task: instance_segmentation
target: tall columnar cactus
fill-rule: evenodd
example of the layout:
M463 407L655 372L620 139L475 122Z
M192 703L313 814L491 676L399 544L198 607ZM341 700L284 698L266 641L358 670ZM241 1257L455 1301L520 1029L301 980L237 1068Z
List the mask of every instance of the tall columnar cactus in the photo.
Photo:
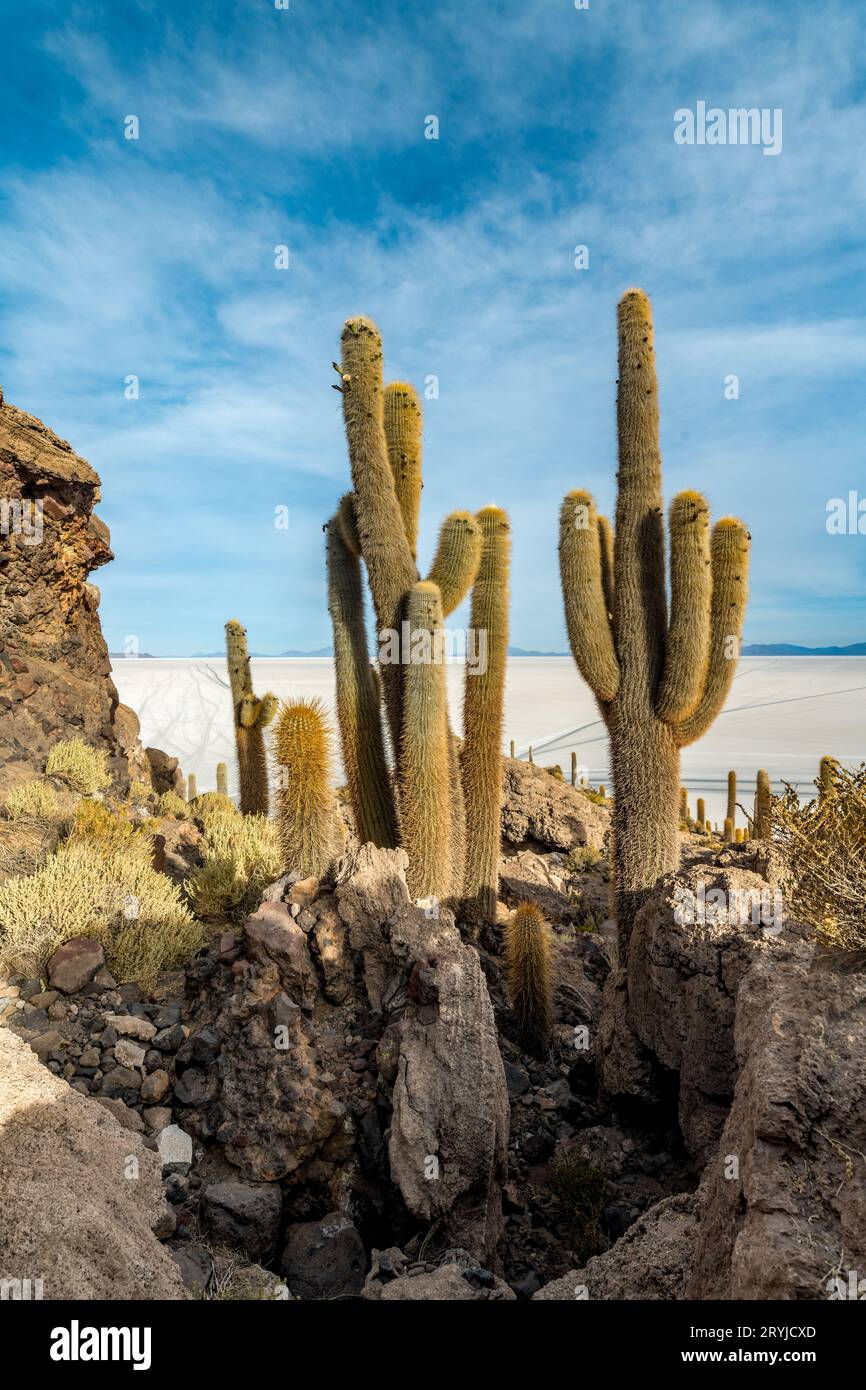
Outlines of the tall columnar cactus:
M754 836L759 839L770 839L772 832L772 806L770 780L766 771L762 769L757 772L754 824Z
M195 800L197 796L197 782L195 774L189 773L187 780L187 801L191 802Z
M688 492L675 497L670 514L670 622L667 614L657 388L650 303L643 291L629 290L618 307L619 365L617 412L619 455L617 506L611 565L607 531L588 492L568 494L561 512L560 561L569 639L578 667L595 694L609 731L614 789L613 834L618 923L623 957L637 912L660 875L678 866L679 750L704 734L722 708L735 671L747 595L749 534L741 521L725 517L709 533L707 504L699 494Z
M735 770L729 770L727 778L727 793L726 820L730 820L733 827L736 823L737 793L737 775Z
M251 672L245 630L237 620L230 620L226 625L227 664L231 690L240 790L240 810L246 814L269 814L268 766L263 731L273 720L278 706L277 697L270 692L260 699L253 694Z
M489 842L489 814L468 824L458 746L448 722L442 663L415 663L413 636L425 630L441 633L444 621L476 584L484 543L481 520L466 512L453 512L444 522L428 579L421 581L416 562L421 475L421 405L412 387L402 382L383 387L381 337L370 319L350 319L344 327L339 371L353 488L328 529L329 598L334 629L340 730L348 783L360 835L386 845L400 839L410 856L409 883L415 896L459 899L463 895L465 874L477 875L482 851L475 842L483 824ZM364 561L375 613L380 656L379 674L396 773L393 787L389 778L375 681L369 681L358 560ZM465 733L475 751L469 761L474 767L490 738L490 723L497 728L497 763L493 796L498 798L501 718L496 712L498 674L493 674L484 687L487 697L472 696ZM494 661L491 634L485 631L489 662ZM483 716L484 730L472 732L470 723Z
M548 1049L553 1017L553 942L551 930L537 906L527 902L517 906L506 925L504 935L505 975L511 1004L522 1040L528 1050L542 1056Z
M483 540L480 567L473 587L470 627L476 641L475 663L467 663L464 698L465 733L462 752L462 773L466 804L467 852L464 892L469 914L490 920L495 919L498 888L503 767L501 754L508 641L510 542L510 526L505 512L491 505L477 514Z
M411 897L446 899L454 888L452 862L452 762L445 679L444 632L441 600L437 585L421 580L409 593L406 610L409 634L414 658L405 666L403 726L399 763L400 807L404 839L409 849L408 885Z
M321 701L301 699L285 703L281 708L276 728L275 747L277 766L277 823L286 871L295 871L303 877L323 877L329 870L341 847L335 797L330 785L331 735Z
M832 794L835 789L839 764L835 758L825 755L820 761L818 785L819 793L819 800L823 801L827 797Z
M216 769L216 788L218 793L227 796L228 792L227 767L224 762L218 762Z

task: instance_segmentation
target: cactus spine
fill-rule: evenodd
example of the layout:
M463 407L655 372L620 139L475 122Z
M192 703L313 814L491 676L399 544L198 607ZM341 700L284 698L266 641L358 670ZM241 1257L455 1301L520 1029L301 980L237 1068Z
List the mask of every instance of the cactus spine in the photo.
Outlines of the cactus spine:
M464 695L464 739L462 753L462 776L466 807L467 849L464 894L469 915L495 920L501 843L502 763L502 740L505 681L508 642L510 531L507 515L497 507L484 507L477 518L483 540L480 563L472 594L470 628L475 637L477 666L467 662Z
M727 795L726 816L731 822L733 827L736 823L737 795L737 776L736 771L732 770L728 772L727 781Z
M757 772L754 826L754 836L759 839L770 839L772 832L772 809L771 790L769 777L766 771L762 769Z
M216 774L216 786L217 792L225 796L228 796L227 767L224 762L217 763Z
M560 560L566 619L572 651L581 673L594 691L609 732L614 790L613 847L621 957L624 961L635 916L656 880L678 864L679 750L705 733L721 709L733 678L746 602L749 536L741 521L725 517L709 533L706 502L698 493L682 493L671 506L671 622L667 617L657 387L650 302L640 290L629 290L618 305L619 367L617 414L619 452L618 489L611 573L606 575L606 531L588 493L569 493L561 513Z
M532 903L523 903L516 908L506 925L504 934L505 976L512 1008L523 1043L529 1051L543 1056L548 1050L553 1017L553 942L551 930L539 909Z
M197 783L195 774L189 773L187 780L187 801L191 802L197 798Z
M280 710L275 739L276 758L280 771L277 798L278 807L277 824L286 870L297 872L303 877L321 878L328 872L339 849L340 842L335 799L330 784L331 736L321 700L302 700L285 703Z
M407 880L411 897L446 899L453 892L452 865L452 765L451 738L448 721L443 640L444 636L441 600L437 586L422 580L410 590L406 611L413 656L405 668L403 726L399 765L400 809L404 837L411 850Z
M240 809L242 813L267 815L269 810L268 768L263 730L275 717L278 701L271 692L258 700L253 693L251 673L245 630L239 622L231 620L226 625L227 664L231 690L240 790Z

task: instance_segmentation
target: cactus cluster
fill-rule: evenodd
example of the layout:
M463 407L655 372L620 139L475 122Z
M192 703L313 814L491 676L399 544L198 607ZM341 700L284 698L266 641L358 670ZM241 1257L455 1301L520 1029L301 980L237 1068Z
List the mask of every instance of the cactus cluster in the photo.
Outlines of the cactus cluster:
M259 699L254 695L245 630L237 620L230 620L225 626L228 670L231 691L240 791L240 809L242 813L267 815L269 810L268 764L263 730L275 718L278 701L271 692Z
M504 512L490 506L477 515L456 510L442 524L432 566L423 580L416 565L422 470L422 410L416 391L403 381L384 386L381 336L371 320L355 317L344 326L339 373L352 483L327 528L328 595L334 636L338 720L348 789L359 837L387 848L403 844L409 856L408 883L413 897L462 901L467 909L489 917L495 914L499 863L504 681L508 638L509 524ZM471 591L471 630L484 638L484 662L467 664L462 748L451 728L446 699L444 622ZM364 615L361 563L366 572L376 620L380 654L379 668L371 667Z
M668 616L657 387L650 302L641 290L628 290L618 305L619 378L617 396L618 490L614 536L588 492L578 490L565 496L560 519L560 567L569 640L578 668L593 691L609 733L614 790L613 853L621 953L625 954L636 914L658 878L679 864L679 750L704 734L724 705L735 671L746 604L750 536L742 521L725 517L710 530L708 504L698 492L678 494L669 509L670 612Z

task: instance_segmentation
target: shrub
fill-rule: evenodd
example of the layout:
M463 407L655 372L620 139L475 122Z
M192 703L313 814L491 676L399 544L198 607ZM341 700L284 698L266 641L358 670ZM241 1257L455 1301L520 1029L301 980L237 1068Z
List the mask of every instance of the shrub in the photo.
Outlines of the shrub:
M56 743L49 753L46 765L46 774L60 778L76 791L91 795L106 788L110 783L111 779L107 769L107 760L105 752L92 747L77 737Z
M152 787L140 781L131 781L127 798L130 803L146 803L154 793Z
M580 1154L573 1153L553 1159L550 1166L551 1184L557 1207L567 1230L578 1265L583 1265L588 1258L604 1249L605 1243L600 1224L601 1215L605 1204L607 1184L605 1170Z
M196 798L190 803L194 819L200 824L202 829L207 832L210 827L218 822L239 819L241 814L228 797L218 792L206 792Z
M793 901L793 916L814 928L819 938L828 944L854 950L866 949L866 770L866 764L853 771L837 766L832 790L802 806L794 789L788 786L782 796L772 798L772 818L775 843L781 851L788 870L788 892Z
M567 869L574 873L582 873L592 868L605 859L603 852L590 845L576 847L569 852L565 861Z
M121 984L133 980L145 988L152 988L159 973L188 959L202 944L203 932L182 902L177 887L150 866L148 837L134 837L122 848L77 838L65 842L31 877L11 879L0 887L0 969L33 977L43 975L48 957L65 941L85 935L102 941L109 968Z
M85 841L104 851L117 850L129 846L134 839L145 847L148 862L151 854L151 845L149 837L135 826L124 807L113 810L103 801L82 800L75 807L69 832L68 839L74 841Z
M244 915L259 905L263 888L280 876L283 867L281 850L275 824L262 816L242 816L231 807L232 815L216 809L206 826L203 846L204 864L186 883L186 891L196 913L205 918Z
M9 819L15 821L23 819L50 819L58 814L59 809L55 790L51 784L42 780L34 780L12 787L6 798L6 808Z
M188 819L191 814L190 809L186 801L175 792L170 790L161 794L157 803L157 815L172 817L178 819Z

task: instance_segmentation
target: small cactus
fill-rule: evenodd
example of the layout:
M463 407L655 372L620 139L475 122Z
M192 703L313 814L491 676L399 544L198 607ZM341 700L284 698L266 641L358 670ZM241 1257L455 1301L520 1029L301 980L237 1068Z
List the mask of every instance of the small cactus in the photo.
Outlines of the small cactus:
M505 975L511 1005L523 1044L531 1052L543 1056L548 1050L553 1018L553 941L551 929L536 905L522 902L515 910L506 925L504 933Z
M602 798L606 799L607 796L605 784L599 784L599 789L598 787L599 794Z
M331 735L322 701L301 699L285 703L281 708L276 729L275 748L279 771L277 799L278 805L277 821L285 868L306 877L322 878L327 874L342 844L335 797L330 784Z
M835 758L826 755L821 758L819 772L819 800L823 800L834 792L839 764Z
M734 843L734 827L733 822L730 817L727 817L724 822L724 830L723 837L726 844Z
M253 694L252 681L245 629L237 620L230 620L226 625L227 664L231 689L240 789L240 810L245 814L269 814L268 768L263 730L275 717L278 705L277 697L270 692L260 699Z
M704 798L697 798L697 811L695 828L698 833L704 833L706 828L706 815L705 802Z
M726 821L730 820L732 827L736 824L737 792L737 778L736 771L732 770L728 772L727 783L727 794Z
M769 777L766 771L762 769L757 772L754 826L755 837L759 839L770 839L772 832L772 808L771 791Z
M198 795L197 790L197 782L195 774L189 773L187 780L187 794L186 798L188 802L194 801Z
M744 836L744 832L741 827L737 827L735 831L735 843L739 844L743 843Z
M216 788L218 793L227 796L228 792L227 767L224 762L217 763L216 774Z

